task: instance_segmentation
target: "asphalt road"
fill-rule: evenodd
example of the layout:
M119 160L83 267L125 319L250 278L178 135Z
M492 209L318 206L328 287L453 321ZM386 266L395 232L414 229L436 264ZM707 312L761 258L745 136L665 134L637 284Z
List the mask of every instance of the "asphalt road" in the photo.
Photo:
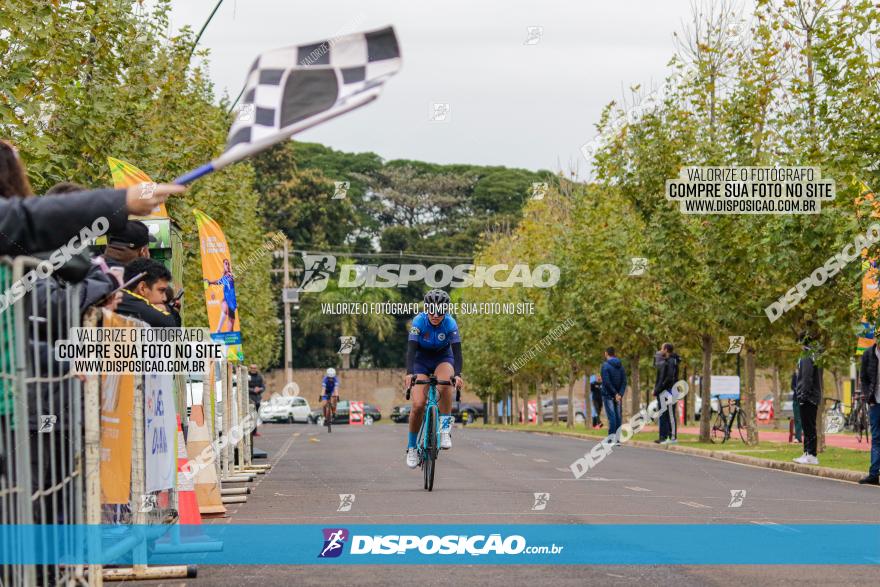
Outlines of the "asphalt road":
M315 524L432 524L436 523L537 524L691 524L750 523L774 525L817 523L880 523L880 489L836 481L630 446L621 447L577 481L567 467L595 443L557 436L467 428L454 431L454 449L441 454L433 493L423 491L421 470L410 470L404 465L405 425L379 424L369 427L334 426L332 435L314 425L264 425L256 445L269 451L272 470L257 480L246 504L231 506L228 518L208 523ZM211 586L340 584L345 585L404 585L416 581L426 585L579 585L596 582L605 585L623 585L645 580L657 585L876 585L880 572L877 566L515 566L340 566L329 569L309 566L201 566L197 580L163 582L167 585ZM338 512L340 494L356 495L350 512ZM747 491L741 507L730 508L731 490ZM535 493L551 494L545 510L535 511Z

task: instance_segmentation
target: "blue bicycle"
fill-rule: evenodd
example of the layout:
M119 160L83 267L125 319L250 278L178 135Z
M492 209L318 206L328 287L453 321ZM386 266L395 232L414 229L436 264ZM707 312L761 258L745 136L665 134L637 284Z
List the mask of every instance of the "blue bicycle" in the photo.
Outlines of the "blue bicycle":
M435 375L431 375L428 380L413 381L412 385L406 392L406 400L410 399L412 386L429 384L424 416L417 438L417 451L420 465L424 475L424 489L432 492L436 460L439 454L439 414L437 385L453 385L451 381L437 379ZM460 401L460 390L456 388L456 402Z

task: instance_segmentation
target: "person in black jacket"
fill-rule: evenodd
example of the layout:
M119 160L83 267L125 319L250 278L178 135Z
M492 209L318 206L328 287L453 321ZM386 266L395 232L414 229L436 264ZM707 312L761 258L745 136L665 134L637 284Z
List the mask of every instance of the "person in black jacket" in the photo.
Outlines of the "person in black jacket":
M625 370L615 351L614 347L608 347L605 352L605 361L601 367L601 374L602 396L609 425L608 430L608 436L618 442L618 431L621 425L621 402L626 390L627 382Z
M590 375L590 396L594 414L592 418L592 428L597 429L602 427L601 414L603 405L602 392L602 382L601 375Z
M676 444L677 442L676 402L671 401L673 385L678 381L678 369L680 358L674 351L674 347L671 343L665 342L655 356L656 379L653 394L660 405L660 398L665 395L669 399L667 409L659 415L659 437L654 443L661 444Z
M803 430L804 455L794 459L795 463L818 465L817 448L817 414L822 401L822 369L814 363L820 350L809 334L802 333L800 337L803 347L803 352L798 362L796 395L800 410Z
M792 374L790 389L792 400L792 412L794 423L794 437L797 442L802 442L802 424L799 404L797 400L797 371L795 370Z
M872 436L870 467L867 476L859 480L860 484L880 485L880 372L880 351L876 343L862 353L860 377L861 391L869 407L869 418Z
M167 293L172 277L167 268L160 262L151 259L139 258L128 264L125 269L124 279L127 283L141 273L145 274L140 279L123 290L123 298L117 309L117 313L139 319L154 327L181 327L181 321L180 314L174 308L170 308L166 305Z

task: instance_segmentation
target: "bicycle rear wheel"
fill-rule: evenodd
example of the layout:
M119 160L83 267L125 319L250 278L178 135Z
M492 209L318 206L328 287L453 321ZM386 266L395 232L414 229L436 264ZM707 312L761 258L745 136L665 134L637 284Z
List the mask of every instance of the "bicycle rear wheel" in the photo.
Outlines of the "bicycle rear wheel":
M726 439L726 421L723 415L719 412L717 412L712 420L712 424L710 432L710 441L713 443L723 443Z
M332 414L332 409L329 404L325 404L324 411L324 420L327 427L328 433L331 433L331 428L333 415Z

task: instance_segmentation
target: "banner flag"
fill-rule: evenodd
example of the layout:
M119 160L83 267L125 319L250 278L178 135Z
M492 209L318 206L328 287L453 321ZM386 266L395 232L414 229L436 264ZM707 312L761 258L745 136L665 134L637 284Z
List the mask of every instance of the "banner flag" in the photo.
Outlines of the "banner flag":
M140 169L129 163L112 157L107 157L108 164L110 169L115 189L120 189L143 183L153 183L152 179ZM164 202L157 207L147 216L135 218L169 218Z
M875 310L880 299L880 292L878 292L878 281L880 281L880 272L878 272L878 258L868 258L867 249L860 252L863 258L861 267L863 272L861 294L862 303L861 307L871 313ZM861 323L861 327L857 341L856 355L858 356L873 345L875 341L875 326L868 321L867 316L863 315ZM875 194L864 181L856 180L856 184L860 192L855 202L857 207L864 201L871 202L873 209L871 217L880 217L880 212Z
M212 339L227 346L227 359L234 362L244 362L244 356L241 348L242 340L238 318L239 316L229 248L223 232L218 223L202 211L193 208L198 227L205 298Z

